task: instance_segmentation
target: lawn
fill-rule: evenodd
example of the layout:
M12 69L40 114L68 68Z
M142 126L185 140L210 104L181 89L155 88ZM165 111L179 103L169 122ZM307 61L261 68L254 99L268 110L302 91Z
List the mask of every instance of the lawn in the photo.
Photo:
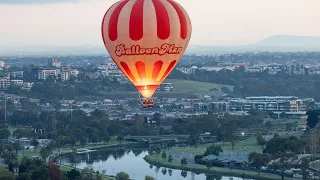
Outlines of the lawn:
M233 88L233 86L224 85L220 84L210 83L195 81L186 80L172 79L167 79L163 82L166 83L172 83L173 87L173 91L182 92L198 92L209 91L215 88L219 90L220 91L223 86L228 87L231 91Z
M255 137L251 137L244 141L240 141L236 143L233 150L237 152L245 150L253 151L253 150L257 151L262 150L262 147L258 145ZM165 151L169 154L178 153L190 152L197 153L203 153L207 150L205 149L212 144L202 144L197 147L198 148L192 147L174 147L169 150L167 150ZM232 149L232 147L230 142L225 142L224 144L222 143L215 143L215 145L217 145L221 146L224 151L231 151Z
M172 97L181 98L185 97L189 98L194 97L208 95L220 96L225 94L221 92L221 87L226 86L224 87L228 87L231 91L233 88L233 86L224 85L220 84L210 83L195 81L185 80L171 79L167 79L163 82L168 83L172 83L173 88L173 92L155 92L154 97ZM120 92L100 92L107 98L112 98L116 97L121 98L127 98L129 97L134 98L138 97L138 91L122 91ZM212 91L215 87L218 91Z

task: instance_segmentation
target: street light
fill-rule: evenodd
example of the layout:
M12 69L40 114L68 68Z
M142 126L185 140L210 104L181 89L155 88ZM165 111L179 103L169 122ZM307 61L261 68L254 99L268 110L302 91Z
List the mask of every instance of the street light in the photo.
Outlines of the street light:
M242 134L243 137L244 135L245 141L245 145L246 143L246 136L245 132L240 133Z

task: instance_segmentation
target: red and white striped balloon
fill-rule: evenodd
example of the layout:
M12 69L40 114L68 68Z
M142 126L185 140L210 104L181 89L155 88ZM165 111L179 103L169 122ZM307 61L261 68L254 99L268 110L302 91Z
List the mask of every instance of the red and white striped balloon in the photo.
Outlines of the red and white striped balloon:
M188 45L191 36L192 28L190 19L183 7L173 0L121 0L110 7L103 18L102 27L102 35L105 46L109 54L118 66L127 77L137 88L144 98L151 98L157 88L170 73L182 57Z

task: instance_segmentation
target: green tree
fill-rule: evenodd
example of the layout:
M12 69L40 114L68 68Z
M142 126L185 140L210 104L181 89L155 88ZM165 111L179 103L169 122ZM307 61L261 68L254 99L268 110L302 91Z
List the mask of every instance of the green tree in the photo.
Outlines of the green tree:
M31 142L31 145L34 146L34 147L35 152L38 147L39 143L34 137Z
M14 176L13 173L12 173L3 167L0 166L0 179L3 180L14 180Z
M222 150L221 146L213 146L215 145L208 147L207 148L204 154L203 153L204 156L211 155L211 154L217 156L219 156L220 153L224 151Z
M73 169L67 172L67 176L69 180L76 180L80 179L81 176L80 171L76 170L77 169Z
M0 139L7 139L10 135L11 134L9 130L6 128L2 128L4 129L0 129Z
M124 136L121 134L119 134L116 139L121 145L122 143L123 139L124 141Z
M262 135L258 135L256 138L258 144L263 147L267 142L263 137Z
M4 148L2 140L0 140L0 158L3 152L4 152Z
M249 154L249 158L248 158L251 165L257 168L258 169L259 169L263 166L267 164L270 160L269 156L266 154L262 154L254 152Z
M80 138L80 143L83 148L86 144L87 142L87 139L83 137Z
M318 110L311 110L307 111L306 115L307 114L308 115L307 120L307 124L309 128L314 128L317 124L319 122L320 110L320 109L316 109Z
M45 147L40 150L40 154L43 159L44 160L45 160L50 156L52 152L50 151L52 150L46 147Z
M173 159L171 154L170 156L169 154L168 161L169 162L171 163Z
M116 179L117 180L130 180L129 175L127 173L123 172L119 172L118 174L117 172Z
M103 134L103 139L104 143L109 144L107 143L111 140L111 136L107 133L104 133L106 134Z
M212 161L211 160L207 160L206 162L205 160L205 164L208 169L211 169L212 167Z
M16 153L17 155L18 153L18 151L21 150L21 146L19 142L16 142L12 144L12 147Z
M307 158L303 158L301 161L302 173L302 179L305 180L309 179L309 172L307 171L309 168L309 160Z
M31 174L29 173L19 173L19 174L16 178L15 180L33 180L31 178Z
M161 156L162 159L166 159L167 156L165 151L164 150Z
M198 147L196 146L200 143L200 139L199 135L195 134L191 135L190 135L187 140L187 143L191 146L193 146Z
M187 159L186 158L182 158L181 160L181 164L182 166L186 166L187 164Z
M155 180L155 178L151 176L145 176L145 180Z

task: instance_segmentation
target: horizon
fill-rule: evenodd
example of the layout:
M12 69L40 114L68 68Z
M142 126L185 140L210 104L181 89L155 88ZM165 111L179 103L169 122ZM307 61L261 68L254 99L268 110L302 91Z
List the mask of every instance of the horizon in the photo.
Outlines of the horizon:
M240 46L253 44L272 36L277 35L316 36L320 36L320 25L314 22L320 21L320 12L315 8L320 6L320 2L315 0L300 1L296 0L285 0L280 2L273 0L266 2L257 2L253 0L246 0L239 2L228 0L222 2L218 1L203 0L202 3L193 3L180 0L177 0L188 12L193 24L193 34L190 42L190 46ZM73 0L66 2L61 2L61 0L51 0L43 1L35 0L21 1L15 0L14 2L6 0L0 1L0 20L4 28L0 29L0 46L7 45L6 46L23 44L33 46L83 46L87 45L98 46L103 46L100 29L103 16L107 9L116 1L88 0ZM208 18L213 21L207 22ZM287 5L290 1L290 7ZM276 1L277 6L274 5Z

